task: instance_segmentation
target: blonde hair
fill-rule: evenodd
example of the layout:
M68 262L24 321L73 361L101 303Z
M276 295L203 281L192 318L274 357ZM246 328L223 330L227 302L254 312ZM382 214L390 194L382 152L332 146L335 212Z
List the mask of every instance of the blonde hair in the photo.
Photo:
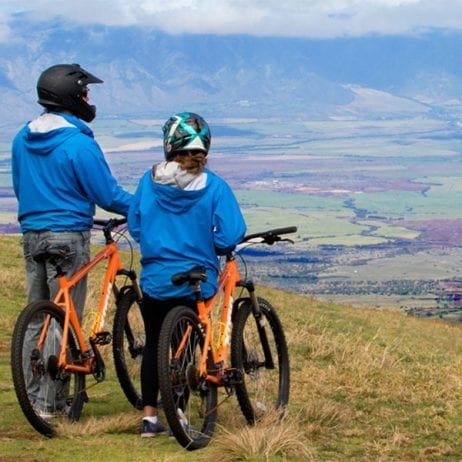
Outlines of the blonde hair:
M203 169L204 169L207 162L207 158L205 153L201 151L187 151L180 153L176 154L171 160L179 163L181 168L189 173L196 175L202 173Z

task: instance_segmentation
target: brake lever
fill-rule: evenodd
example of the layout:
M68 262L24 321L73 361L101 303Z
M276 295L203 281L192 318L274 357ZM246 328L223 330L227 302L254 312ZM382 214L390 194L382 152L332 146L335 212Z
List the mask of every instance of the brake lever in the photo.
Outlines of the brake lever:
M261 242L264 242L269 245L273 245L276 242L282 242L286 241L292 243L294 243L295 242L288 238L282 238L281 236L277 235L270 235L272 236L268 236Z

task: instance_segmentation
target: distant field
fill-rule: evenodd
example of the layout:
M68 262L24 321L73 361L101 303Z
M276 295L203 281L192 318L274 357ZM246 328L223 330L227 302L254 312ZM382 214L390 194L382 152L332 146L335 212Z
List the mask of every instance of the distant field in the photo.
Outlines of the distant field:
M437 284L440 279L459 277L462 242L462 193L462 163L459 127L447 120L417 118L408 120L372 120L290 121L243 119L223 119L211 121L213 137L209 166L229 182L242 206L250 232L273 227L296 225L298 229L291 251L303 260L314 258L315 263L297 265L280 263L281 273L295 272L294 280L261 274L265 279L280 286L329 298L322 282L340 279L345 282L345 291L358 280L424 279ZM97 120L92 126L113 171L122 184L133 192L141 175L156 162L163 159L161 143L161 120L132 119ZM5 142L0 145L0 228L9 233L16 225L16 201L12 195L9 144ZM370 304L370 295L354 293L348 296L360 305L366 298ZM429 304L425 294L421 298L408 296L413 304ZM401 294L385 298L387 303L401 304ZM377 304L382 305L381 296L376 295ZM335 293L332 298L348 294Z

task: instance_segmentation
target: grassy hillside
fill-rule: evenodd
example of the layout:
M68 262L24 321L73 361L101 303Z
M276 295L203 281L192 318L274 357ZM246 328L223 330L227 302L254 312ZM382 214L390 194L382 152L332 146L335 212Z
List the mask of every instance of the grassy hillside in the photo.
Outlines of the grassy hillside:
M233 397L219 408L219 429L209 447L191 454L167 437L143 440L138 436L139 412L132 409L120 391L110 359L107 354L107 381L88 390L90 400L79 423L59 428L59 437L47 439L36 433L24 418L18 406L10 378L9 351L12 330L16 315L24 303L24 283L20 238L16 236L0 236L0 252L2 264L0 271L0 405L0 461L45 461L57 459L75 461L192 461L298 461L430 461L434 460L459 461L462 457L462 328L437 321L406 317L396 312L361 309L322 303L308 297L291 294L269 288L262 288L261 294L277 306L286 331L291 355L292 377L290 413L280 425L273 418L253 428L246 427Z

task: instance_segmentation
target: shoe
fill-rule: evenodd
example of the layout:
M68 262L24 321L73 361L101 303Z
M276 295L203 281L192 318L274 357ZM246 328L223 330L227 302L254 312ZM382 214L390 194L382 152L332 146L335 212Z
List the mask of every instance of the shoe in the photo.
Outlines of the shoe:
M40 418L45 419L43 420L48 420L54 417L55 417L55 413L48 411L44 409L39 409L41 410L37 410L36 412Z
M156 423L153 423L147 420L143 419L142 421L141 428L141 437L153 437L159 435L165 434L167 433L167 429L158 419Z
M40 417L45 420L48 420L53 418L67 416L69 413L70 408L66 407L62 408L54 410L54 411L46 409L38 409L36 410L36 414Z

